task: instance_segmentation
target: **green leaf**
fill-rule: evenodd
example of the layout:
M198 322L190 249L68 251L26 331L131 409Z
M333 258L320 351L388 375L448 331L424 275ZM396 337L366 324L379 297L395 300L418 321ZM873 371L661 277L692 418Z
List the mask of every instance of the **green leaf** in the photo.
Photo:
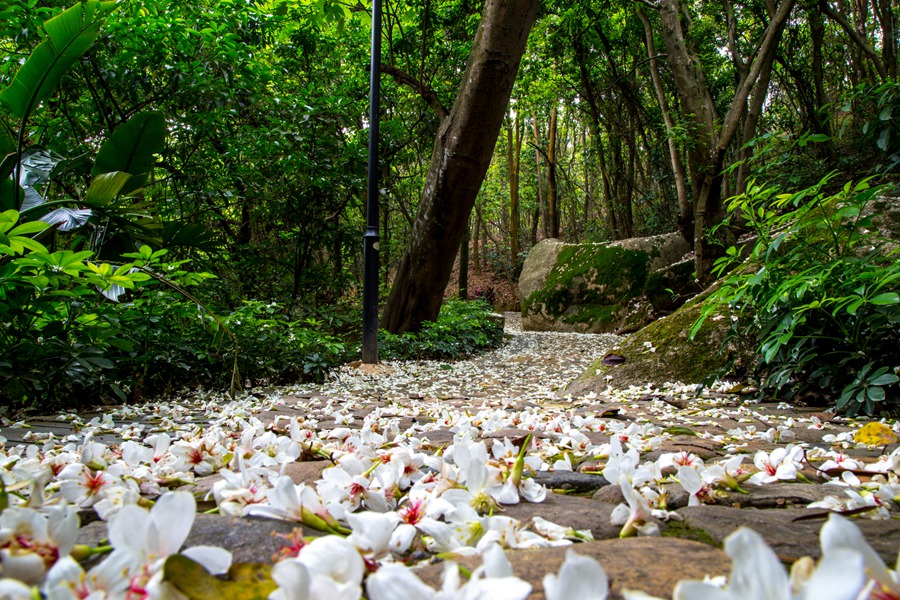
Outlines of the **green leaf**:
M84 203L89 206L100 207L106 206L115 200L117 196L121 193L128 182L132 179L132 175L126 172L117 171L115 172L105 172L94 176L90 186L84 199Z
M879 376L872 379L872 380L867 383L872 386L882 386L891 385L900 381L900 377L896 375L892 374L884 374Z
M20 224L9 232L9 235L13 236L18 235L25 235L42 232L48 228L50 224L40 221L31 222Z
M180 554L175 554L167 558L163 568L163 580L170 583L191 600L239 600L264 599L278 587L271 578L271 566L264 564L234 564L229 571L229 579L223 580L212 576L198 563Z
M878 295L869 300L870 303L876 305L892 305L900 303L900 295L895 292L886 292Z
M25 121L37 105L54 91L62 78L73 64L89 49L95 40L106 17L115 8L116 2L91 1L78 4L43 24L48 38L38 45L16 74L11 84L0 93L0 104L6 107L12 116Z
M881 387L874 386L866 388L866 394L869 400L878 402L884 400L886 396L884 389Z
M161 153L165 148L166 129L164 116L159 112L143 112L135 115L125 123L117 128L99 150L92 172L93 176L119 171L133 175L132 179L121 190L121 194L128 194L146 186L156 161L155 155Z

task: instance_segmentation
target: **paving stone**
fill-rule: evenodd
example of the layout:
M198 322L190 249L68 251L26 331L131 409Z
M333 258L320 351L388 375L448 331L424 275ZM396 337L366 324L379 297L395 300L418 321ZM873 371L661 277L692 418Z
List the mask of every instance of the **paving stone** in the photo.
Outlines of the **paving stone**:
M794 507L805 508L808 504L822 500L829 495L842 495L842 488L826 485L802 483L778 483L767 485L755 485L745 484L741 487L748 493L744 494L734 491L728 490L715 494L716 503L737 508L783 508Z
M554 523L580 530L590 530L595 539L609 539L618 537L621 527L611 525L610 517L615 505L596 501L591 499L548 492L545 502L535 503L522 502L518 504L504 506L502 514L519 520L526 523L535 516L539 516Z
M578 494L588 494L610 484L601 474L592 474L582 473L575 471L561 471L542 471L535 473L534 480L552 490L566 490Z
M258 562L271 563L276 554L291 543L289 539L295 532L299 524L279 520L254 517L231 517L219 515L198 514L184 547L204 545L219 546L232 552L234 563ZM103 521L96 521L81 527L76 543L97 546L106 541L107 527ZM322 534L305 528L300 535L317 536Z
M639 590L664 598L669 598L677 582L683 579L702 579L706 576L728 575L731 567L730 560L723 551L698 542L673 538L631 538L591 542L565 547L507 551L514 573L531 584L533 589L529 600L544 600L543 577L549 573L557 574L569 548L579 554L593 557L600 562L611 581L610 600L622 600L622 589ZM415 569L420 578L428 584L439 589L444 566L438 564ZM471 570L482 564L480 557L466 557L458 563Z
M819 533L825 519L800 521L794 519L805 515L822 514L822 510L798 509L769 509L765 510L706 505L679 509L677 513L684 519L684 524L689 528L703 531L720 545L727 536L743 525L759 532L783 562L790 563L805 555L817 558L821 555ZM894 565L897 559L897 550L900 545L900 522L893 520L854 519L854 523L858 526L867 540L888 565Z

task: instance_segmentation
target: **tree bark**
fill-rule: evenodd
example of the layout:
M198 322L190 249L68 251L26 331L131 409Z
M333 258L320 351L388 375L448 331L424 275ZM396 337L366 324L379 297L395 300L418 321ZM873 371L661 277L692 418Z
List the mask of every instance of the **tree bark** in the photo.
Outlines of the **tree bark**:
M536 11L537 0L488 0L476 34L466 71L453 107L439 128L417 215L383 315L383 326L392 333L419 330L423 321L436 319L468 218L489 165L506 111L515 78Z
M522 134L520 120L517 114L512 124L512 129L507 132L508 167L509 171L510 201L509 235L510 239L510 251L512 271L516 272L518 268L518 255L520 251L519 236L520 211L519 206L519 178L522 141Z
M657 53L649 20L640 5L636 5L636 12L644 27L651 77L666 129L670 160L674 178L679 208L679 228L682 234L686 239L690 239L693 234L693 220L691 202L687 192L685 169L675 139L675 127L658 69Z
M707 227L721 217L723 172L726 150L733 140L747 108L747 101L767 64L771 69L770 54L774 52L794 4L795 0L783 0L777 11L768 24L753 56L748 70L735 91L727 112L719 122L709 89L706 84L696 52L688 48L680 19L681 6L678 0L662 0L659 10L663 36L666 44L669 63L684 115L688 118L688 124L694 143L688 154L689 169L692 182L692 207L694 220L693 243L695 255L695 269L697 277L703 281L709 271L713 257L707 254L709 247L706 240Z
M551 110L548 138L548 149L546 158L547 162L548 182L547 209L549 232L550 237L555 238L559 238L560 234L560 226L558 192L556 172L557 166L556 160L558 107L555 104Z

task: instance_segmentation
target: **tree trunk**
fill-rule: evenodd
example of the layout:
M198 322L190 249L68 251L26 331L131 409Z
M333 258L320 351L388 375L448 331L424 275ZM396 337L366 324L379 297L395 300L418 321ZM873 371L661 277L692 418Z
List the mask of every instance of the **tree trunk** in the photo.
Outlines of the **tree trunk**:
M519 206L519 176L522 140L522 134L518 113L512 124L512 130L507 130L507 142L509 175L510 203L509 231L511 264L514 273L518 268L518 255L520 251L519 238L519 225L520 221Z
M490 162L507 107L515 78L535 14L537 0L487 0L458 95L449 116L443 120L438 132L417 215L386 306L382 321L385 328L392 333L419 330L423 321L436 319L468 218Z
M458 297L462 300L468 300L468 283L469 261L469 243L470 239L468 222L467 222L464 232L459 251L459 267L458 290Z
M685 169L678 150L675 138L675 127L658 69L657 53L649 20L640 5L636 3L636 12L644 27L651 77L666 129L670 160L674 178L679 208L679 228L685 239L691 239L693 232L693 219L691 201L687 192Z
M551 113L549 128L548 139L547 165L548 177L547 214L548 218L549 234L551 238L559 238L560 234L560 226L558 192L556 172L557 129L558 111L558 107L554 104Z
M680 19L681 7L678 0L662 0L659 13L670 67L682 108L693 134L694 143L688 154L689 169L692 182L692 207L694 219L693 243L695 254L695 269L697 277L702 280L707 276L713 259L706 238L708 225L715 223L722 215L722 179L726 150L733 140L747 108L747 101L767 63L771 67L770 54L774 52L794 4L794 0L784 0L767 26L750 63L750 67L738 85L728 109L720 124L705 78L699 67L700 61L693 49L688 48Z
M472 260L474 263L474 273L477 275L481 275L482 271L481 265L480 246L481 224L482 223L480 215L476 213L474 232L472 239L473 243Z

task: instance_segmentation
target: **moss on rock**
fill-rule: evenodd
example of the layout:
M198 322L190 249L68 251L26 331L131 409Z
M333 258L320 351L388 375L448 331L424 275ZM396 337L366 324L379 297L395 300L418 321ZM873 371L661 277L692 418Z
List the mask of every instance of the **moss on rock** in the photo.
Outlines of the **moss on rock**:
M704 300L712 290L707 290L670 315L655 321L627 338L610 352L626 358L625 362L618 365L604 365L601 360L596 361L574 382L568 387L567 392L575 394L590 391L602 392L610 385L615 388L666 382L701 383L729 369L739 373L753 366L755 355L753 342L739 343L732 340L725 344L730 327L730 315L721 314L708 317L692 341L689 336L690 329L700 315Z
M558 254L555 266L548 274L543 286L523 300L522 317L538 323L539 329L556 329L553 324L560 322L568 325L570 330L593 332L613 331L619 327L627 314L629 302L640 294L647 275L650 256L647 252L597 244L565 246ZM544 328L539 325L540 321L546 321Z
M567 244L554 240L544 240L533 248L525 262L520 280L521 304L524 329L536 331L569 331L599 333L622 330L635 330L652 320L652 307L643 297L648 279L655 270L668 268L690 248L678 233L641 238L633 238L605 244ZM667 283L670 277L657 278L660 283Z

